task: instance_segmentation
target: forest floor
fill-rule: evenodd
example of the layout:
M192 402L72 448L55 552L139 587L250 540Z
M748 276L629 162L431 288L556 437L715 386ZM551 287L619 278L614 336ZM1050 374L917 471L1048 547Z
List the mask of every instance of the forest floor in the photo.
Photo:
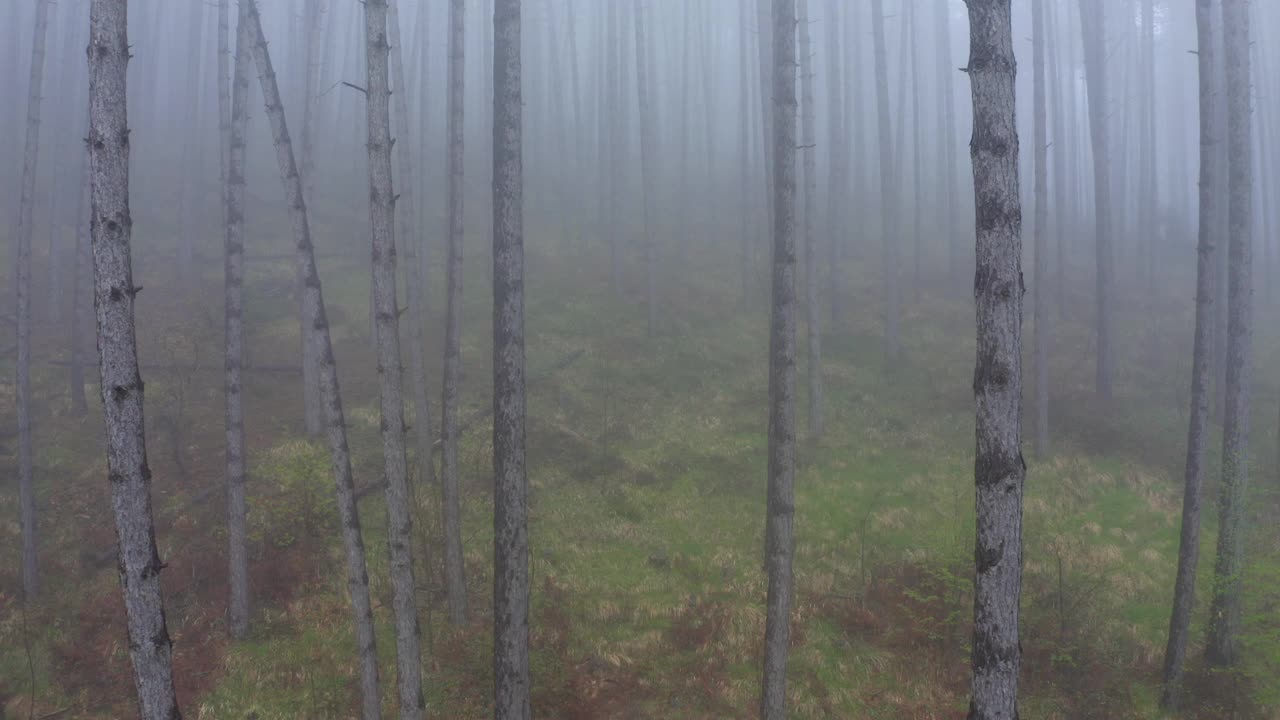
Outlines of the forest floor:
M757 704L766 584L762 566L766 438L767 286L761 285L744 301L733 269L695 251L670 263L660 285L659 329L648 338L639 263L620 296L611 291L603 254L531 253L528 264L529 455L534 709L542 718L744 718ZM835 321L823 312L827 434L807 440L804 357L800 367L801 460L797 480L796 602L789 679L793 717L963 719L967 705L972 546L972 310L962 291L930 289L904 303L902 357L888 364L883 356L876 277L851 270ZM234 644L226 637L222 462L220 265L210 264L203 298L188 298L160 267L144 266L139 308L142 359L208 369L144 369L156 515L180 697L188 718L345 718L355 713L356 668L327 451L301 437L299 381L293 374L254 373L246 380L254 614L251 639ZM1154 718L1178 540L1191 323L1190 282L1157 313L1134 303L1122 316L1117 398L1105 407L1093 399L1088 295L1070 296L1053 320L1053 453L1038 459L1026 448L1023 718ZM14 551L0 565L0 710L26 718L34 678L37 717L100 718L132 716L133 698L117 578L96 389L86 419L70 414L63 367L36 368L37 397L52 398L36 420L43 596L21 610ZM1269 330L1258 335L1255 446L1243 664L1238 672L1209 674L1199 663L1213 561L1218 440L1211 444L1187 718L1276 718L1280 708L1280 550L1275 435L1277 336ZM490 693L491 451L487 423L464 432L461 449L470 622L458 628L444 622L436 487L418 487L419 565L429 707L436 718L484 718ZM359 486L380 476L376 374L369 340L367 260L327 262L324 277ZM289 262L254 264L247 283L249 365L296 363L297 332ZM468 257L463 342L463 417L490 404L488 259L477 243ZM375 492L361 502L388 714L393 712L395 683L382 498ZM0 548L20 547L16 510L0 521ZM47 332L36 356L66 357L64 339ZM432 338L443 307L440 281L432 289ZM2 484L0 507L17 508L15 486ZM3 417L12 417L12 385L0 387ZM432 387L437 388L439 342L430 342ZM10 439L0 459L8 478L16 461ZM879 266L874 259L851 258L847 267ZM1025 345L1032 339L1029 295Z

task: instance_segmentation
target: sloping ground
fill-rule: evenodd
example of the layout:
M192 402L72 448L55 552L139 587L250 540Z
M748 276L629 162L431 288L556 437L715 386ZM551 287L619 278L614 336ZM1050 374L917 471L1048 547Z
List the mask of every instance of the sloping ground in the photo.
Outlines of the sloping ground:
M732 279L692 256L679 280L664 283L662 330L648 340L638 288L617 300L590 267L537 255L530 258L529 355L531 374L581 350L574 363L531 384L529 430L535 708L545 718L740 718L755 714L765 589L762 565L767 337L763 304L737 305ZM797 485L797 602L789 680L793 715L802 718L963 718L966 710L972 515L971 312L964 304L926 295L904 318L904 360L885 368L873 286L856 286L825 342L829 433L804 447ZM1055 348L1056 455L1028 463L1023 647L1026 718L1153 718L1178 533L1181 395L1160 387L1185 386L1183 360L1151 365L1148 326L1133 334L1133 350L1116 407L1104 414L1088 404L1087 330L1066 317ZM298 404L292 386L276 378L258 382L250 412L255 613L253 638L235 646L226 641L221 612L225 581L220 492L195 507L187 499L220 478L220 394L215 373L186 382L185 487L162 439L154 443L162 552L184 704L190 716L206 718L344 718L354 712L355 668L325 449L296 439ZM0 686L15 717L26 712L27 662L21 637L32 636L40 713L66 709L62 717L128 716L132 702L115 575L65 550L111 543L101 468L81 463L97 441L97 421L73 421L54 410L48 416L44 552L55 591L29 614L25 632L9 594L0 603ZM441 718L487 718L491 683L488 604L491 547L488 431L482 425L465 435L461 453L472 622L458 629L444 625L437 547L420 576L430 705ZM1273 483L1259 480L1250 560L1246 664L1239 674L1211 677L1193 668L1189 717L1271 717L1279 706L1280 536L1263 519L1277 506ZM356 265L325 279L330 301L346 312L336 337L359 479L363 485L379 475L374 375L367 349L366 274ZM488 405L487 284L479 256L470 269L463 347L465 413ZM394 680L382 502L376 492L363 503L387 709L392 709ZM253 358L286 363L297 341L287 298L258 311ZM149 412L174 414L180 380L149 376ZM1159 357L1180 358L1183 314L1158 321ZM1195 638L1203 636L1213 544L1212 527L1205 537ZM418 520L434 538L440 517L434 488L420 488ZM261 289L288 282L284 267L250 280ZM1258 368L1271 368L1275 348L1264 342ZM0 542L17 544L17 525L4 525ZM6 564L0 587L11 593L16 581ZM1259 438L1259 457L1274 457L1268 438Z

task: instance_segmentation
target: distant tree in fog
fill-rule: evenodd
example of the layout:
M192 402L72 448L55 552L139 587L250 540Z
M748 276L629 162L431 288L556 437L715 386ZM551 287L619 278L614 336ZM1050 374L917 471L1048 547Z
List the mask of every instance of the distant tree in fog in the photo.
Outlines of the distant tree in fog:
M971 654L972 690L968 720L1017 720L1018 677L1020 665L1019 610L1022 575L1022 505L1026 468L1021 452L1022 330L1021 205L1019 179L1019 141L1015 119L1015 63L1011 21L1011 0L969 0L970 50L967 71L972 85L973 133L970 145L976 208L976 270L975 279L977 358L973 384L976 409L975 487L976 527L973 640Z
M795 0L772 0L773 16L772 49L772 166L774 174L772 290L769 357L768 475L766 515L765 564L768 580L761 704L762 720L782 720L787 716L786 679L793 587L796 442L795 404L797 364L796 299L797 180L796 165L797 131L797 92L796 13Z
M467 601L461 527L458 444L460 432L458 413L461 367L462 258L463 254L464 193L465 13L465 0L449 0L448 78L448 189L447 286L444 353L441 410L442 458L441 462L446 592L450 623L457 625L467 621Z
M31 384L30 380L31 344L31 250L41 115L44 60L49 8L52 0L37 0L27 107L26 132L18 229L16 240L16 291L17 371L16 395L18 418L20 512L22 531L22 579L24 599L33 599L38 593L37 544L36 513L33 478L31 431Z
M1048 145L1045 46L1045 0L1032 0L1033 47L1034 183L1034 249L1033 306L1035 337L1034 363L1035 371L1035 406L1036 410L1034 445L1036 456L1042 459L1049 451L1049 392L1048 363L1049 315L1047 310L1049 265L1048 260Z
M880 203L882 230L882 271L884 286L884 323L886 356L890 361L897 357L899 349L900 298L898 232L898 170L893 151L892 129L890 123L887 56L884 23L883 0L871 0L872 23L876 85L876 102L879 133L879 157Z
M1222 477L1219 489L1219 527L1206 660L1214 666L1233 666L1240 660L1239 638L1242 620L1242 585L1248 481L1248 452L1252 363L1253 310L1252 291L1253 162L1249 21L1248 0L1222 0L1226 78L1228 171L1229 263L1228 344L1226 362L1226 397L1223 421Z
M130 142L126 98L129 46L127 34L127 0L92 0L88 54L90 80L88 151L91 169L91 200L96 316L101 386L107 445L107 464L118 543L118 568L127 619L129 649L139 703L139 716L144 720L180 720L173 680L171 640L167 629L160 578L164 566L156 546L151 501L151 474L146 455L143 384L137 361L134 302L139 289L133 282L131 263L131 218L129 199Z
M814 73L813 50L810 27L812 20L809 14L809 0L797 0L797 9L799 36L799 69L801 81L801 144L803 156L803 199L801 219L805 257L805 270L808 403L808 428L811 438L820 438L824 432L824 404L821 341L821 312L819 304L820 293L818 233L814 229L816 211L817 179L815 152L816 137L813 77Z
M1096 345L1095 390L1099 397L1110 400L1112 394L1113 374L1112 300L1114 277L1112 239L1111 182L1107 76L1107 40L1105 7L1102 0L1079 0L1088 104L1094 175L1096 275L1094 332Z
M349 445L329 327L315 256L303 187L296 162L274 69L255 0L241 0L247 7L248 33L270 124L293 232L298 274L302 280L303 306L309 314L304 323L310 348L317 360L325 427L335 479L339 519L347 561L347 583L354 619L355 636L360 666L362 720L377 720L381 717L376 647L363 538L354 489Z

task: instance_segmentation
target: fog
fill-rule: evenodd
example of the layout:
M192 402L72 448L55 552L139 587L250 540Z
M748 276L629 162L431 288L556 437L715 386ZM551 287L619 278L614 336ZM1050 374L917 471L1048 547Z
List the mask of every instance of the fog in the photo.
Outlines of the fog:
M256 11L226 0L6 0L0 17L0 240L6 247L0 298L0 466L0 717L159 717L174 700L188 718L734 717L1014 718L983 699L988 671L1026 718L1273 717L1280 705L1280 427L1280 299L1269 281L1280 263L1280 100L1268 91L1280 73L1280 3L1239 0L257 0ZM90 9L128 6L126 213L107 215L110 163L90 110L91 61ZM505 93L503 11L518 12L518 96ZM1010 106L979 98L982 81L1016 67ZM144 382L123 393L109 362L131 347ZM120 466L128 418L137 418L135 475ZM1002 521L994 509L997 478L1013 503ZM129 332L110 313L125 288ZM133 275L106 275L113 247ZM144 528L135 558L125 520ZM1012 578L993 596L992 566ZM1009 110L1017 137L1000 134Z

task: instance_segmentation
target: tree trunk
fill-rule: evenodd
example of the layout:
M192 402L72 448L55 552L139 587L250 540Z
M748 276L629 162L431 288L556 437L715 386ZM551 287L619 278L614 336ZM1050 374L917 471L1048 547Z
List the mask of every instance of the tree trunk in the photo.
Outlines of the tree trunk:
M887 58L884 24L883 0L871 0L876 80L877 114L879 130L879 167L882 232L882 269L885 285L885 342L886 358L891 361L897 357L899 349L899 325L900 305L898 232L897 173L893 151L892 130L890 124Z
M365 0L366 77L366 95L370 193L370 210L377 364L380 390L381 428L386 493L389 560L396 639L400 719L421 720L425 717L425 698L422 690L420 635L417 612L412 547L412 523L407 473L396 280L395 203L392 172L391 93L389 82L390 46L387 35L387 0Z
M1112 397L1112 321L1113 265L1110 166L1107 102L1106 33L1105 15L1102 0L1080 0L1081 27L1084 46L1084 58L1090 130L1092 142L1094 174L1096 264L1095 328L1096 346L1095 391L1104 401Z
M388 30L391 47L391 65L395 119L399 139L395 144L400 174L401 195L396 205L400 218L400 244L406 251L407 270L406 278L410 335L410 366L414 406L415 457L419 478L427 487L435 484L435 476L431 448L434 441L427 378L424 329L426 318L425 280L420 255L425 249L417 211L417 176L413 158L413 146L408 140L411 134L408 98L410 90L405 78L399 23L399 0L390 0L388 7ZM419 12L428 12L424 6Z
M937 38L939 91L941 95L941 126L942 132L941 151L943 155L943 194L944 232L948 249L948 270L953 283L958 287L964 284L964 248L963 235L955 231L960 222L957 213L957 157L960 151L956 143L954 74L955 68L952 57L951 30L949 0L937 0Z
M768 578L761 712L763 720L781 720L787 716L786 677L793 585L796 436L795 409L797 351L796 332L796 153L797 107L796 84L796 0L773 0L773 71L772 75L774 180L772 303L770 326L768 456L768 483L765 562Z
M828 149L827 213L826 226L827 248L827 290L831 324L838 322L840 311L840 245L836 238L844 238L847 232L845 209L848 184L848 149L847 138L850 128L844 117L844 89L841 79L843 69L840 55L841 43L839 0L827 0L825 11L825 50L827 57ZM849 72L856 72L857 68L850 68Z
M974 379L976 447L975 457L976 523L974 618L970 720L1016 720L1018 679L1021 656L1019 637L1019 608L1022 568L1022 500L1026 469L1021 453L1021 335L1023 287L1021 269L1021 207L1019 191L1019 145L1015 117L1015 73L1010 0L968 0L971 40L967 72L972 84L973 132L971 143L977 229L975 289L977 329L977 359Z
M133 284L131 265L131 218L129 202L129 140L126 81L129 55L126 0L92 0L90 13L89 62L89 131L87 141L91 173L92 248L94 259L94 290L109 481L118 542L118 566L128 626L128 644L139 702L139 716L144 720L180 720L172 674L171 641L167 629L160 578L163 565L156 546L151 501L151 473L146 456L143 385L137 363L134 303L139 288Z
M198 212L203 194L201 184L203 178L198 169L200 153L199 149L200 99L201 46L203 28L204 2L193 2L186 5L189 16L187 43L186 84L183 91L187 93L184 126L185 130L181 158L180 178L181 190L179 205L181 243L179 265L179 278L184 283L198 280L198 276L193 277L199 221Z
M494 18L493 170L492 175L493 219L493 250L494 492L494 645L495 719L500 720L530 720L530 697L529 648L528 487L525 458L525 370L522 131L520 0L496 0Z
M641 0L635 0L634 7L635 54L637 74L637 89L640 132L640 165L642 185L643 227L647 272L647 331L649 338L654 335L656 328L656 244L652 228L654 184L653 180L655 156L651 154L654 148L651 111L649 104L649 85L646 54L647 45ZM681 222L688 223L688 214L681 214Z
M1035 339L1035 401L1036 409L1034 450L1037 458L1045 458L1049 451L1049 406L1048 361L1049 315L1047 310L1048 296L1048 143L1046 96L1045 0L1032 0L1033 25L1034 123L1034 268L1033 291Z
M799 28L799 67L801 87L801 144L803 148L803 193L802 222L805 251L807 368L808 394L808 428L811 439L820 438L824 432L824 405L820 309L819 302L819 249L814 224L817 189L817 175L815 153L816 136L813 79L813 50L810 27L809 0L797 0L797 12Z
M305 23L307 28L305 43L306 64L304 86L301 160L300 173L304 189L304 198L309 207L314 201L315 191L314 141L315 131L314 115L316 111L318 87L317 78L322 47L319 37L323 13L323 0L304 0ZM318 374L318 362L308 349L306 318L315 311L304 306L307 297L304 293L299 302L299 332L302 373L305 431L309 437L318 437L325 431ZM299 276L298 281L300 286L303 279Z
M465 0L451 0L449 7L449 93L448 97L449 139L448 176L447 303L443 371L441 428L443 441L441 464L442 480L442 503L445 549L445 575L450 623L457 625L467 622L467 603L462 541L458 457L458 406L460 363L460 333L462 290L464 167Z
M1214 290L1213 256L1215 252L1213 218L1217 217L1213 158L1220 130L1217 126L1214 107L1218 84L1213 70L1215 66L1210 0L1196 0L1196 16L1198 43L1200 142L1199 211L1196 308L1191 385L1191 408L1187 439L1182 520L1177 571L1168 640L1164 658L1161 706L1167 711L1177 711L1195 593L1195 583L1199 552L1200 515L1208 414Z
M244 202L250 54L246 4L239 5L230 116L227 129L228 143L227 168L224 178L225 241L224 246L225 338L224 379L225 405L225 468L228 508L229 609L231 636L236 639L246 638L249 626L249 608L246 485L241 372L243 361Z
M91 313L92 279L92 263L90 251L90 167L86 153L82 160L81 183L75 249L73 259L71 305L71 315L69 325L70 338L69 387L72 409L77 417L83 417L88 409L84 389L85 382L84 363L84 334L81 323Z
M33 599L38 595L37 536L32 460L31 429L30 343L31 339L31 250L39 142L44 60L50 0L38 0L36 7L26 122L26 131L16 259L17 271L16 283L17 377L16 397L18 410L19 470L20 511L23 543L22 574L24 598Z
M301 292L309 298L303 301L310 315L306 319L310 349L316 358L327 435L335 480L338 510L348 567L347 583L352 605L361 676L362 720L377 720L381 713L378 688L375 639L361 526L356 504L346 426L320 279L316 266L306 203L274 71L255 0L241 0L248 5L248 31L274 141L293 230L299 276L303 278Z
M1214 595L1211 608L1206 659L1213 666L1232 666L1238 663L1244 541L1244 525L1247 502L1250 401L1252 370L1252 136L1248 0L1223 0L1224 51L1226 66L1226 98L1229 106L1227 132L1229 178L1229 282L1228 339L1221 481L1219 504L1219 531L1215 569Z

